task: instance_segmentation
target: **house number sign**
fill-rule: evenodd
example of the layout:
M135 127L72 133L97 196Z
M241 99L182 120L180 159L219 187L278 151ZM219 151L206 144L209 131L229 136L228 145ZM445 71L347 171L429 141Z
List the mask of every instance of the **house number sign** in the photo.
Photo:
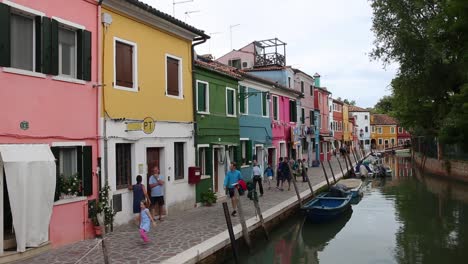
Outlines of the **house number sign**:
M22 121L20 124L20 128L23 130L28 130L29 128L29 122L27 121Z

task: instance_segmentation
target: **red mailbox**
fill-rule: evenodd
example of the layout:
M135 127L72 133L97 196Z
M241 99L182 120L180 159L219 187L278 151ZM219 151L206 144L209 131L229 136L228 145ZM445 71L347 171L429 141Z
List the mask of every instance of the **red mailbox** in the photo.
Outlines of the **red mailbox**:
M188 180L189 184L196 184L200 182L201 178L201 168L199 167L189 167L189 176Z

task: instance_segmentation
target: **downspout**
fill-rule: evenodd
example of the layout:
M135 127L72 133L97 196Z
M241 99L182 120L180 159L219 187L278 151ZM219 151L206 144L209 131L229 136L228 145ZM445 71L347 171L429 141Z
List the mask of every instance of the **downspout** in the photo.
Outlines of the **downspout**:
M100 67L100 76L102 84L102 101L101 99L102 105L101 109L103 116L103 126L102 130L103 134L102 139L103 137L103 153L104 157L103 166L103 171L105 178L105 183L109 182L108 181L108 150L107 127L106 110L105 101L105 89L103 80L104 72L104 64L105 54L104 50L105 46L105 34L106 28L103 33L99 30L100 33L99 36L101 39L100 44L101 42L101 63L99 63ZM101 20L100 18L98 28L102 30ZM98 4L101 8L101 5L104 0L99 0ZM103 185L101 181L100 187ZM101 180L102 181L102 177Z
M196 135L198 124L197 126L196 117L197 110L196 107L197 103L196 92L197 87L196 86L195 71L195 67L194 63L195 59L195 46L202 44L206 42L208 38L204 36L200 37L197 37L193 40L197 42L192 43L191 48L191 56L192 76L192 90L193 88L192 94L193 106L194 106L193 110L194 130L193 139L194 145L195 150L197 146L197 139Z

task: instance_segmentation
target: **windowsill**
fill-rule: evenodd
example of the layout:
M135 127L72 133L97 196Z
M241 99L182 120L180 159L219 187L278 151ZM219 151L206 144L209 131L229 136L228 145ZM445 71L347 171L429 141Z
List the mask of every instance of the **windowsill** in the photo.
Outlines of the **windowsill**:
M82 201L88 200L86 196L79 196L77 197L69 198L56 201L55 203L54 201L54 206L59 205L61 205L71 203Z
M198 111L197 114L204 115L210 115L210 112L202 112Z
M210 179L212 177L209 175L203 175L199 178L202 180L206 179Z
M86 81L77 79L71 77L59 76L55 76L51 78L54 80L66 82L78 84L85 85L86 83Z
M229 114L225 115L228 117L235 118L238 116L234 115L227 115Z
M166 94L167 97L180 100L183 100L185 98L182 96L177 96Z
M125 87L121 86L115 85L112 87L115 89L131 92L136 92L134 93L138 92L138 88L137 90L134 86L134 88Z
M29 76L39 78L46 78L46 74L35 72L32 71L15 68L8 67L4 67L3 69L3 73L4 72L16 74Z
M173 184L180 184L189 182L185 179L181 179L177 180L175 180L174 179Z

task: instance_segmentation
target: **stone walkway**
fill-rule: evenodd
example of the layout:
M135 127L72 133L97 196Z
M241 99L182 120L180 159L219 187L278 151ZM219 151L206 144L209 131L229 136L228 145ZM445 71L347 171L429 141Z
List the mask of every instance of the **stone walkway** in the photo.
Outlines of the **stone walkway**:
M222 207L222 203L218 203L211 207L204 207L196 208L168 216L149 232L150 243L144 245L140 237L137 226L132 224L124 225L115 228L114 232L106 235L105 242L112 264L125 263L159 263L172 257L226 230L226 224ZM18 263L30 264L37 263L57 264L94 263L104 263L101 244L99 239L92 239L79 242L59 248ZM276 190L276 182L272 184L271 191L266 186L264 196L260 198L260 205L262 212L292 197L296 197L293 185L291 183L291 190L287 191L287 182L284 191ZM309 168L308 173L312 186L324 181L323 171L321 167ZM253 203L244 195L241 199L246 220L255 216ZM299 192L308 189L308 184L302 182L302 178L297 177ZM341 174L340 168L334 156L331 163L335 174ZM331 182L333 182L328 164L324 164ZM239 223L238 217L233 217L233 226ZM343 167L344 161L340 158Z

